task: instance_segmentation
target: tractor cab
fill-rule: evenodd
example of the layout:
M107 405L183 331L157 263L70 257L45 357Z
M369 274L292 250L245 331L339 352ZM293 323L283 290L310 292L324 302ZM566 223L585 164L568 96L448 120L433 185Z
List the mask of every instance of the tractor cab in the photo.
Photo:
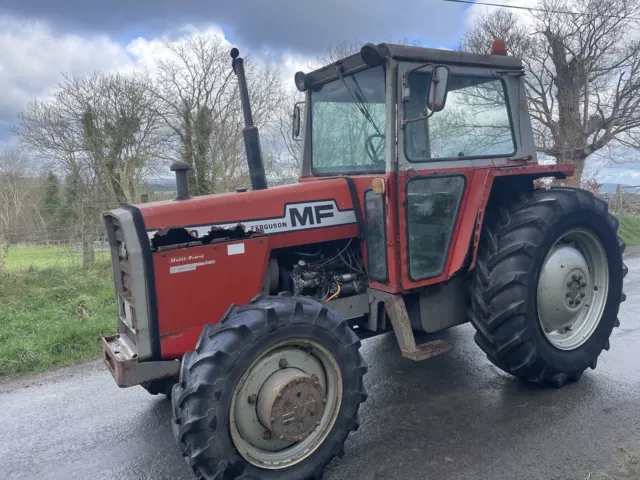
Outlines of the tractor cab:
M387 44L367 44L356 54L307 74L300 72L295 75L296 87L306 95L303 128L299 128L300 108L295 107L293 134L303 141L301 182L333 176L349 176L356 188L366 220L365 245L369 278L377 287L387 291L410 290L447 280L467 262L471 233L483 209L468 209L465 205L478 206L489 199L481 191L489 175L509 174L519 167L538 168L525 94L521 60L496 49L488 55Z
M522 79L524 74L520 59L504 55L479 55L453 51L384 44L378 46L366 44L359 53L307 74L299 72L295 78L297 88L306 93L306 108L304 117L302 177L334 175L380 174L411 170L417 171L491 164L497 166L518 161L529 162L536 158ZM296 108L293 122L300 114ZM299 129L294 127L294 137Z

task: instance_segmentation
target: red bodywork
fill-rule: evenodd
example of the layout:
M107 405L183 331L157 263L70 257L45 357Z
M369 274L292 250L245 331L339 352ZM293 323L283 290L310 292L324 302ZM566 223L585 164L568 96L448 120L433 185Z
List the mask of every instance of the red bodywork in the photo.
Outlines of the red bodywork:
M384 283L371 280L368 284L373 288L394 293L405 292L445 281L464 267L473 268L485 208L496 177L526 175L532 178L556 176L561 177L573 175L573 164L551 166L516 164L502 167L489 166L432 170L418 170L418 175L453 173L463 174L467 181L444 270L439 276L415 282L407 276L406 225L403 206L405 201L405 182L417 172L407 172L352 176L352 190L347 178L302 178L301 183L262 190L206 196L183 201L170 201L139 205L148 232L168 227L182 227L189 228L214 224L235 224L264 219L265 223L284 215L289 205L315 201L334 200L336 209L343 212L358 209L363 216L364 194L371 186L372 177L385 178L386 184L385 198L386 202L388 281ZM317 226L304 230L266 234L259 231L244 239L223 241L192 247L171 249L153 252L153 261L162 359L180 358L186 350L192 350L204 324L217 322L231 303L242 304L261 291L271 252L276 249L341 239L358 238L357 214L353 223L329 226ZM366 257L366 246L363 238L360 245Z

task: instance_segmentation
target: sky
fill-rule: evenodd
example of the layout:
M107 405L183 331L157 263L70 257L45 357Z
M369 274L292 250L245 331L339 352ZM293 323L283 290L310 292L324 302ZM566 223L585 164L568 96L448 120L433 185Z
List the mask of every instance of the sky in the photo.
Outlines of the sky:
M17 115L33 98L45 98L53 92L63 72L79 75L100 71L152 70L156 60L166 54L166 42L183 39L200 31L212 32L224 37L230 44L239 47L243 54L250 52L253 58L281 65L285 80L292 82L295 71L305 68L333 42L357 38L363 42L403 39L420 41L422 45L437 48L454 48L473 18L490 8L433 0L405 0L400 3L383 0L325 0L321 2L293 0L131 0L90 1L84 0L0 0L0 148L17 142L10 129ZM623 178L636 173L640 184L640 168L599 169L599 177ZM534 0L504 0L500 3L523 5Z

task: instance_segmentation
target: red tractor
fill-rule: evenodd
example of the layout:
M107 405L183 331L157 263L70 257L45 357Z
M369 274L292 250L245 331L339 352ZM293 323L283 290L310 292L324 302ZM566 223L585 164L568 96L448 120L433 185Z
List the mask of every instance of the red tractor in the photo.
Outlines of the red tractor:
M607 350L623 295L623 242L617 235L618 221L607 212L607 204L586 191L568 188L534 189L534 180L543 177L565 178L573 174L573 165L538 165L528 110L521 61L500 51L485 55L385 44L366 44L359 53L312 72L295 76L296 87L306 94L304 117L294 108L293 135L303 140L302 173L298 184L267 188L257 131L253 125L242 59L232 51L245 117L245 143L253 190L189 198L186 163L174 163L179 196L174 200L124 207L105 213L118 303L118 334L104 339L104 358L119 387L141 385L151 392L172 396L173 431L188 464L199 479L317 479L330 459L341 455L346 437L358 427L358 407L366 398L363 379L368 367L359 352L361 339L393 330L404 358L420 360L448 351L452 346L438 339L417 345L413 332L431 333L470 321L476 330L475 340L493 364L514 376L537 384L557 386L576 380Z

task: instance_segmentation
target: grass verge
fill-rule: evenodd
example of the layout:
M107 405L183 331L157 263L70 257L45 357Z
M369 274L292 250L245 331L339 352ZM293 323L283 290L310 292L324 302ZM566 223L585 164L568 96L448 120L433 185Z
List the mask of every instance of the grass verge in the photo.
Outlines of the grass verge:
M70 268L53 268L30 272L5 271L0 277L0 377L43 371L55 366L67 365L98 356L100 349L99 338L103 335L113 332L115 328L115 305L110 266L106 263L100 263L90 269Z
M632 216L627 216L621 215L617 217L620 223L619 230L618 232L627 245L636 245L640 244L640 217Z

